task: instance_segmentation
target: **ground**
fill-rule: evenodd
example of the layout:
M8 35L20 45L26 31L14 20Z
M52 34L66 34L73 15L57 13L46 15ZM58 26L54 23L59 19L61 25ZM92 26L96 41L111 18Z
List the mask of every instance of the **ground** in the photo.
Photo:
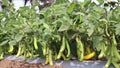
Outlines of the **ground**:
M0 62L0 68L63 68L63 66L54 65L52 66L48 65L44 65L41 63L30 63L22 61L18 61L6 59L2 60Z

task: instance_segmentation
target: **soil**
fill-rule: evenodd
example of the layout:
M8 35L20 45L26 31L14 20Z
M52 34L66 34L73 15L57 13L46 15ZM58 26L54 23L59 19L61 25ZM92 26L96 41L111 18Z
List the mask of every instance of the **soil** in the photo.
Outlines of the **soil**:
M48 65L44 65L41 63L30 63L22 61L18 61L6 59L2 60L0 62L0 68L63 68L63 66L55 65L52 66Z

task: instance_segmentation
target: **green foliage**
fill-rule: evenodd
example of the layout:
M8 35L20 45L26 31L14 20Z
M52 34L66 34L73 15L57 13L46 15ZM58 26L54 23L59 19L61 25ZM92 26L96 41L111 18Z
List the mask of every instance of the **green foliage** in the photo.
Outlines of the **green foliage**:
M70 1L67 0L56 0L56 4L60 4L65 3Z
M3 56L3 54L16 54L17 56L24 55L25 59L27 57L35 57L37 56L46 58L46 64L50 64L53 65L52 59L59 59L70 60L72 56L78 57L81 62L83 59L84 55L89 54L85 51L86 47L90 47L91 50L94 51L98 54L95 59L99 59L104 57L108 57L108 61L106 65L105 64L106 68L112 63L116 68L118 67L117 61L118 63L120 60L120 56L118 52L119 46L120 40L119 42L120 32L119 28L120 29L119 25L120 25L119 19L120 13L120 9L119 7L114 10L109 11L111 12L106 12L106 10L92 3L88 0L84 2L86 3L65 3L53 5L50 7L41 10L39 14L37 14L33 6L32 9L31 9L27 7L23 7L16 11L12 8L12 6L7 7L4 11L0 12L0 55Z

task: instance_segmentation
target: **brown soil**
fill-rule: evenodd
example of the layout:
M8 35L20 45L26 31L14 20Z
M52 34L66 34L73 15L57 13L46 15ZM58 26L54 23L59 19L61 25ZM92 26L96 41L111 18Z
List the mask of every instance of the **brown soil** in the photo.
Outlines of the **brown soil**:
M1 60L0 63L0 68L63 68L63 66L53 65L54 66L44 65L40 63L31 63L20 61L11 60L5 59L6 60Z

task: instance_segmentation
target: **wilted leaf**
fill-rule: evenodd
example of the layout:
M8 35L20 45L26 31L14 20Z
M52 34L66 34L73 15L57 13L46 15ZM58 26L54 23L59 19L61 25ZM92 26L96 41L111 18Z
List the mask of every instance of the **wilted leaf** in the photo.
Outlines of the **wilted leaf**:
M15 40L18 42L22 40L23 36L23 35L18 34L16 35L15 36Z
M94 29L92 28L88 29L87 28L88 36L91 36L94 31Z
M63 23L60 27L58 31L64 31L69 29L70 25L66 24L68 23Z
M9 42L9 45L16 45L17 42L14 40L13 40Z

